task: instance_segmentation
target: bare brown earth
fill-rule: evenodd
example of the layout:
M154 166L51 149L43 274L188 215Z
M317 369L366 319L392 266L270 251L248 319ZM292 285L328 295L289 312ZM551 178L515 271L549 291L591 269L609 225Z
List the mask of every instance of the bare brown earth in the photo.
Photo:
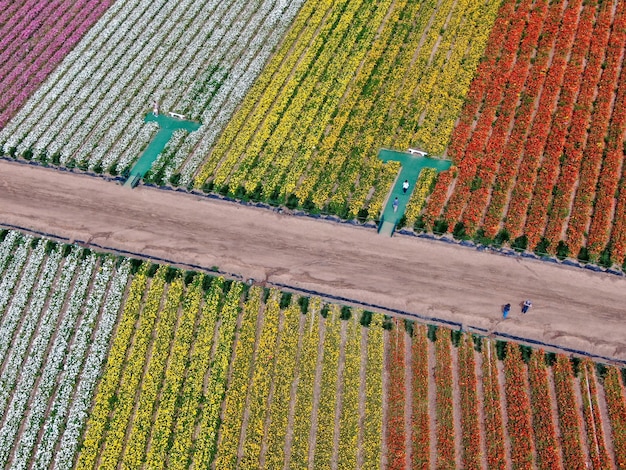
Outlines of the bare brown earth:
M342 297L355 302L463 324L465 328L482 328L490 333L513 335L610 358L626 360L626 278L533 260L503 256L445 243L403 236L385 237L377 235L375 230L291 215L193 195L140 187L132 190L98 178L0 161L0 225L11 225L99 245L108 249L121 250L162 258L176 263L199 265L263 282L310 290L325 295ZM531 298L534 306L528 314L522 316L519 305L526 298ZM514 305L507 320L501 319L501 306L506 303Z

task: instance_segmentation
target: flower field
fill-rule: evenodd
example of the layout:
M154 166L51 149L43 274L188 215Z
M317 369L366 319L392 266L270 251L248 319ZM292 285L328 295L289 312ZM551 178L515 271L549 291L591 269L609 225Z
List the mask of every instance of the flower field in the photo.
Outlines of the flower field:
M512 343L496 342L468 334L395 320L393 331L385 333L390 353L386 366L390 381L386 394L389 409L385 423L388 468L419 468L432 468L428 458L436 458L438 468L535 468L539 469L620 468L623 455L623 429L626 406L623 375L618 368L599 366L588 360L573 360L561 354L548 354ZM435 411L434 428L429 426L428 414L423 414L429 405ZM408 402L401 399L412 386L413 401ZM451 377L457 377L458 392L451 385ZM428 403L429 392L436 403ZM404 413L404 406L409 406L410 413Z
M246 2L231 0L226 2L185 0L180 2L135 0L114 3L0 133L0 142L5 152L68 166L77 166L117 174L127 168L156 133L155 124L144 123L144 115L152 109L152 103L157 100L162 110L180 113L205 125L190 137L179 135L157 163L158 167L177 168L189 159L186 171L192 173L266 62L268 57L300 8L302 2L273 0Z
M0 120L0 130L6 124L69 52L82 38L95 22L100 18L113 2L112 0L103 0L93 4L85 0L29 0L21 2L3 2L0 17Z
M251 194L266 200L294 197L307 207L330 208L346 215L354 215L365 207L373 217L377 215L398 167L383 164L375 157L381 146L404 148L410 145L421 145L436 154L443 152L499 7L498 1L390 2L308 0L300 12L291 30L212 149L196 178L196 185L220 188L234 195Z
M437 468L586 468L618 468L626 457L622 430L626 427L624 377L619 369L465 334L401 320L391 321L377 314L243 283L90 251L4 230L0 232L0 330L5 341L0 344L0 460L5 468L186 468L192 467L239 468L429 468L436 462Z
M146 182L212 191L233 197L333 213L343 218L377 219L397 174L397 163L383 164L376 156L380 148L420 147L434 155L445 155L455 161L453 169L440 175L428 170L421 175L406 206L405 224L475 236L480 242L509 241L519 248L610 265L626 263L626 168L623 151L626 132L626 79L622 65L626 43L626 5L618 0L395 0L267 0L101 1L94 9L83 0L8 2L1 14L0 83L0 154L113 175L126 174L157 133L157 123L143 121L155 101L163 112L174 112L202 125L196 132L176 131L145 177Z
M378 148L420 145L437 155L443 153L489 35L501 1L447 0L440 2L313 0L205 1L189 0L178 2L136 0L111 4L80 42L65 40L64 59L26 103L10 100L17 113L0 131L0 149L4 154L113 175L125 173L156 133L156 124L143 122L156 100L164 112L176 112L203 125L196 133L176 132L147 175L149 181L213 188L240 196L247 194L266 200L294 198L309 208L331 208L346 215L367 209L374 218L378 213L398 166L382 164L376 157ZM418 212L424 197L422 190L412 204Z
M441 216L451 227L462 221L467 232L473 234L478 230L489 239L504 232L512 240L525 237L520 243L532 249L593 259L623 263L626 252L624 223L626 199L623 174L626 90L622 62L626 39L626 6L622 1L525 1L504 3L489 42L450 142L448 153L457 166L457 178L440 179L426 211L426 220L430 223Z

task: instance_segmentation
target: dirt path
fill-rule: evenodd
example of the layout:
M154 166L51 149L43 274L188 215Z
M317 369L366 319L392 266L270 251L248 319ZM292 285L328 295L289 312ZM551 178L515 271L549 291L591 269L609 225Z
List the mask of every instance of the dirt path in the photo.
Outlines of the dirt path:
M192 195L141 187L131 190L101 179L15 163L0 161L0 224L17 226L79 241L88 241L96 247L144 254L182 264L195 265L209 269L216 265L224 272L282 287L310 290L322 294L339 297L377 309L385 309L465 324L467 328L476 328L588 352L595 355L626 360L626 327L622 321L626 296L626 278L532 260L502 256L439 242L400 236L389 238L378 236L374 230L284 214ZM533 300L534 309L522 318L516 305L525 297ZM500 305L513 303L513 312L506 321L501 321Z

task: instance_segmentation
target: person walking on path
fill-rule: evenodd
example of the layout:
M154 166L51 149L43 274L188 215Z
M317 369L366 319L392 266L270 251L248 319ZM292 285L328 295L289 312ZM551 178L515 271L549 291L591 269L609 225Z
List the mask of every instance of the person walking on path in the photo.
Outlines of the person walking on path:
M525 314L532 306L532 302L529 300L525 300L522 307L522 313Z
M403 189L403 193L407 194L406 193L409 187L409 183L408 180L405 180L403 183L402 187Z
M512 305L507 303L503 308L503 318L506 319L510 311L511 306Z
M399 201L397 197L396 196L393 202L393 209L394 213L397 212L398 207L399 205Z

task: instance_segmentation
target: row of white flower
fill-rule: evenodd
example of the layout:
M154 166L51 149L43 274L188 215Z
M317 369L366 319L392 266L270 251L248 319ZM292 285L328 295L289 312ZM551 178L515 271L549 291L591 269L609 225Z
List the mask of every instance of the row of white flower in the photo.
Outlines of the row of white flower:
M116 259L106 258L101 262L95 253L83 258L81 248L73 248L66 257L62 256L64 245L46 251L48 240L40 240L35 244L32 237L11 230L0 245L0 262L10 259L4 272L0 271L0 299L7 312L1 317L0 330L3 340L0 345L0 468L71 469L73 464L96 384L100 376L130 276L130 261L124 261L116 268ZM4 252L11 250L13 257Z
M105 305L98 326L83 367L68 416L63 435L60 442L60 446L54 457L54 470L71 470L74 458L78 445L81 432L85 424L92 399L92 395L97 381L100 376L104 361L109 348L109 341L119 313L123 297L130 274L130 263L125 262L118 270L108 291ZM36 459L36 468L47 468L53 452L50 446L45 447L41 445L37 452ZM53 431L58 435L58 430Z
M6 236L2 243L0 243L0 276L2 274L6 265L10 258L10 256L13 252L13 247L18 238L18 232L10 231Z
M37 355L41 355L41 351L45 351L54 332L59 317L62 313L62 309L71 286L72 279L74 278L78 264L78 254L75 252L69 255L62 266L61 271L54 290L50 297L47 309L45 314L42 318L36 337L33 341L31 348ZM37 434L30 428L35 428L33 415L36 414L31 412L25 430L20 437L20 440L23 445L35 445ZM33 402L34 409L41 406L47 406L47 403L43 403ZM19 464L16 460L15 464Z
M167 170L167 176L184 163L183 180L188 182L239 103L252 84L304 0L221 1L217 0L168 2L164 0L135 0L127 2L116 2L20 112L0 133L0 144L6 149L16 145L20 153L29 148L61 154L61 162L88 160L90 168L100 164L106 169L116 161L120 170L136 158L156 132L156 125L145 125L143 118L154 99L160 100L162 109L185 110L203 121L203 126L182 144ZM222 83L216 95L195 96L191 101L192 92L204 77L202 72L215 65L219 66L214 79Z
M119 25L114 20L122 15L131 16L132 6L124 2L115 2L103 16L90 30L34 94L28 101L17 116L1 131L8 136L7 146L15 146L20 141L16 134L18 128L34 129L39 134L47 129L40 122L42 118L41 112L42 106L46 109L50 108L57 97L69 96L70 100L72 95L54 94L49 93L56 87L60 86L69 91L75 80L78 86L88 75L88 71L81 72L89 61L98 51L98 47L92 47L93 44L103 44L117 29Z
M55 325L53 345L50 352L46 355L46 344L37 350L31 351L27 361L20 372L19 382L16 386L6 413L3 425L0 429L0 466L5 466L13 448L30 397L38 377L41 374L37 388L51 390L55 386L57 375L63 366L64 354L85 298L93 274L93 270L96 264L96 258L93 254L82 263L70 297L62 316L60 325Z
M20 315L23 319L19 329L14 336L15 342L8 352L6 361L0 377L0 417L4 414L8 401L18 379L21 366L27 353L31 338L37 329L45 302L60 264L61 258L60 253L56 252L51 256L49 256L45 263L41 276L35 288L27 309ZM3 342L10 344L12 339L8 335Z
M46 130L47 120L43 119L42 110L50 110L57 100L63 100L67 103L75 96L80 86L89 76L90 71L86 69L86 64L103 49L92 45L103 45L116 32L123 35L128 32L121 29L122 18L133 19L144 13L130 2L115 2L97 23L90 30L73 50L38 89L33 96L20 111L2 131L0 135L8 136L7 146L15 146L20 141L16 133L19 128L32 129L34 133L40 134ZM67 93L53 93L54 88L59 89L65 89Z
M254 28L257 40L245 45L244 49L235 49L231 55L228 70L228 74L218 92L213 98L209 106L204 109L201 120L204 124L203 128L192 135L188 145L181 147L170 165L169 174L183 165L181 183L186 184L190 182L198 167L206 157L210 149L259 74L287 28L299 10L303 2L279 0L267 13L266 17L256 17L249 27Z
M2 279L0 283L0 317L4 321L3 312L5 311L7 304L11 298L15 285L18 280L23 266L27 259L28 249L24 243L15 249L12 253L11 261L6 270L6 274Z
M19 370L19 383L17 383L4 417L4 422L0 430L0 466L4 467L7 463L25 411L38 375L43 375L40 384L46 383L45 377L50 374L49 368L42 368L42 364L48 344L41 341L37 341L32 345L37 348L30 351L27 363ZM78 301L82 300L81 292L83 295L91 276L91 270L85 269L78 281L74 290ZM60 364L55 364L51 367L61 367L63 362L61 357ZM52 360L60 358L54 358L49 355L46 359Z
M42 438L37 451L36 468L48 468L51 455L60 433L61 427L67 418L67 414L76 382L84 363L90 340L107 288L114 271L113 261L108 259L96 275L92 289L77 326L73 326L76 330L71 346L65 345L60 345L59 349L54 351L61 358L65 357L65 364L49 374L52 377L59 376L59 384L43 428ZM48 390L44 388L41 394L42 401L50 401L50 395ZM23 450L25 456L30 454L31 449L27 448ZM44 407L39 415L43 418L45 411ZM21 448L18 447L18 461Z
M14 331L20 320L25 307L30 297L32 289L37 278L37 274L45 256L45 243L41 240L30 255L22 273L18 285L0 325L0 338L3 338L0 342L0 364L4 363L8 349L11 344L11 340Z

